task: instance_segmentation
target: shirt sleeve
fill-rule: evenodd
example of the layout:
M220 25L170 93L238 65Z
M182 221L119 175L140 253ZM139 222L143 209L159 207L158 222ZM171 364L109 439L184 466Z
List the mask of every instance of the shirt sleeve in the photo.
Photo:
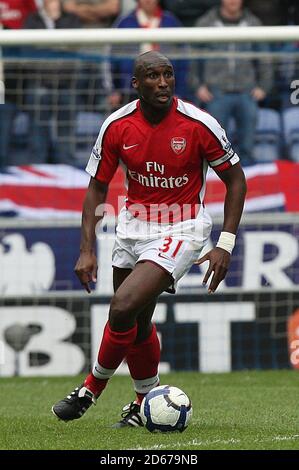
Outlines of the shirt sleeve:
M114 140L114 136L112 126L110 126L104 130L101 128L99 135L93 148L86 169L87 173L99 181L103 183L109 184L115 173L117 169L119 163L119 159L118 155L117 146Z
M207 161L210 167L212 167L215 171L220 172L225 170L239 162L239 157L233 149L231 144L226 135L226 132L214 118L213 119L212 126L203 126L203 139L202 137L203 156Z

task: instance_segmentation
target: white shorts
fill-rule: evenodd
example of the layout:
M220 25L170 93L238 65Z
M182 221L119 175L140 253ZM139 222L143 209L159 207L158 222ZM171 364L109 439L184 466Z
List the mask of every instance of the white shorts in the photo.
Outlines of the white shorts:
M148 223L134 218L128 210L124 208L119 214L116 239L112 254L112 263L113 267L128 269L133 269L137 263L148 261L158 265L173 277L173 286L167 292L175 293L176 284L189 270L195 261L198 259L203 248L206 244L210 235L212 224L210 217L203 207L196 218L171 225L167 225L152 223Z

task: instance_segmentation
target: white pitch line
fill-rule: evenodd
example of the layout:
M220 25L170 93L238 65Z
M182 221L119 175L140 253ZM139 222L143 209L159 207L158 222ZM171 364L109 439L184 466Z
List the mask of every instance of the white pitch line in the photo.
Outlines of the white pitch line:
M238 444L242 442L242 440L238 438L231 438L227 440L218 439L210 440L203 441L205 440L199 440L194 439L190 441L186 442L178 442L170 445L173 446L172 450L176 450L181 447L194 446L203 447L210 446L214 444L227 445L232 444ZM252 442L259 442L257 443L280 441L290 441L299 439L299 434L288 436L274 436L270 438L258 439L253 440ZM144 447L138 446L134 448L126 449L127 450L156 450L168 448L170 444L158 444L150 447Z
M172 444L175 448L185 446L204 446L213 444L217 443L226 444L234 443L238 443L241 441L238 439L232 438L228 440L214 439L216 440L206 441L199 441L195 439L191 441L185 442L178 442L174 444ZM135 448L127 449L125 450L157 450L162 449L168 447L168 445L160 444L158 444L151 447L148 447L144 448L139 446Z
M271 437L271 441L281 441L294 440L299 439L299 434L295 434L297 435L289 436L276 436L272 438Z

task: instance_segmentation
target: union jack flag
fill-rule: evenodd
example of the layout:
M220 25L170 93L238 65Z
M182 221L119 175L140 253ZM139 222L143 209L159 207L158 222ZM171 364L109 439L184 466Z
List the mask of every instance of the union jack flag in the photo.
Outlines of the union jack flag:
M25 219L80 219L83 199L89 182L89 177L85 171L68 165L44 165L11 166L4 172L0 174L0 215L13 216ZM286 161L279 161L268 164L261 164L245 168L248 189L245 207L245 212L278 211L299 212L299 164ZM207 179L207 190L205 201L208 211L212 214L222 214L225 191L225 186L213 171L209 171ZM117 210L119 196L125 196L126 192L124 182L125 176L121 168L119 168L110 185L107 202Z

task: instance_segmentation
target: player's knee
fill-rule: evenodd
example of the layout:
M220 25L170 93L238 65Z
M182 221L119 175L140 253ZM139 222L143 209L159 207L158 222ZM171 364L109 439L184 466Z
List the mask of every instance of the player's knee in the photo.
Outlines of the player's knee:
M109 317L109 322L112 329L119 329L130 328L135 321L135 315L133 307L132 299L128 296L122 296L115 294L112 299L110 306Z

